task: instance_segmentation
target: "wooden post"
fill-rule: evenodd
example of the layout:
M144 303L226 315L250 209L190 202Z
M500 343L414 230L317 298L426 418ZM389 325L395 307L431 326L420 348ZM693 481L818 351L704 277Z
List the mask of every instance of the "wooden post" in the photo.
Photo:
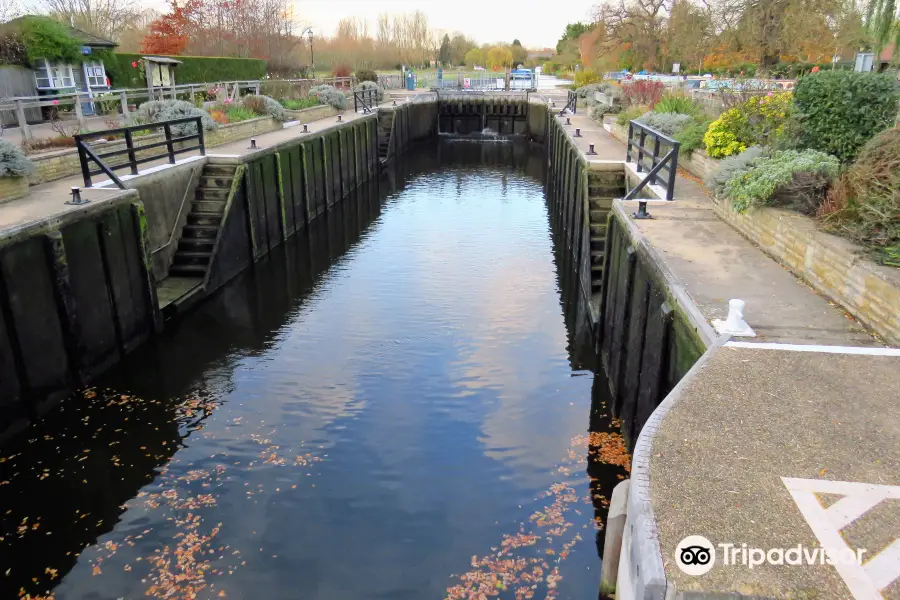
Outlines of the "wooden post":
M74 94L74 98L76 119L80 130L86 130L86 125L83 113L83 108L81 104L80 98L81 92L76 91Z
M257 81L255 87L255 91L256 95L260 95L260 90L261 88L260 83L261 82Z
M195 87L191 84L190 91L190 99L191 103L196 105L195 92Z
M15 99L16 113L18 123L23 140L27 140L32 138L32 134L26 119L24 107L21 99Z
M128 109L128 105L127 92L123 90L120 93L120 101L123 118L123 121L126 126L131 124L132 119Z

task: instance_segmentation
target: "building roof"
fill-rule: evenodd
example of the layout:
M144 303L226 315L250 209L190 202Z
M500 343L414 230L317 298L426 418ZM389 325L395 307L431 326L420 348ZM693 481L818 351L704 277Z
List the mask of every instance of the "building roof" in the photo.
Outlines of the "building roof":
M70 34L74 38L82 45L97 48L113 48L118 45L116 42L100 37L71 26L64 23L60 23ZM11 20L3 24L4 27L15 27L29 20L41 19L50 20L50 18L42 15L25 15Z
M169 57L157 56L142 56L142 59L152 62L166 64L182 64L182 61L177 60Z

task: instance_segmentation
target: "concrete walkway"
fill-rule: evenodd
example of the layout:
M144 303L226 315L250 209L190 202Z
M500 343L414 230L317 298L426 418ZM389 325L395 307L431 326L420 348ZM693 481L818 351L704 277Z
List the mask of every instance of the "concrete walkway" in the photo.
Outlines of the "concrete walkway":
M82 175L78 175L31 187L28 196L0 204L0 238L35 223L50 221L66 213L79 210L84 207L66 205L65 202L71 199L71 187L82 187L83 183ZM304 135L301 126L288 126L283 129L268 133L254 136L260 150ZM108 180L98 176L93 187L81 190L82 197L93 202L103 202L118 196L119 190ZM249 154L249 137L244 139L207 149L207 155L220 155L239 156ZM328 117L307 124L310 131L315 132L338 123L336 117ZM168 163L164 158L141 166L140 174L167 167ZM348 122L364 117L363 113L357 114L350 110L341 115L344 122ZM200 159L199 155L181 155L176 165ZM124 182L129 178L119 173Z
M679 175L676 182L674 202L652 202L648 208L654 218L649 220L629 220L634 236L644 238L653 248L707 322L706 335L709 341L716 338L711 322L727 317L728 301L734 297L746 301L745 317L758 336L755 341L855 345L877 345L876 341L865 329L838 307L818 294L756 247L714 214L712 201L703 186L693 179ZM592 143L598 156L588 158L598 161L625 160L625 146L587 116L569 116L572 123L568 130L581 129L582 138L573 138L578 148L586 153ZM623 207L628 214L637 210L637 201L624 203Z
M900 350L886 349L843 310L818 294L717 217L704 187L692 178L678 176L674 202L654 202L649 205L653 220L626 219L633 238L646 245L665 273L683 309L694 315L697 327L710 349L648 420L635 449L617 598L719 598L730 597L821 599L900 599L900 380ZM594 143L596 161L625 160L625 146L586 116L576 115L567 130L581 129L582 138L572 138L584 152ZM726 316L730 297L747 301L746 317L758 337L736 339L723 346L711 323ZM702 535L716 553L709 571L700 576L687 573L679 565L681 540ZM783 555L782 564L750 564L751 547L778 562L779 551L801 546L817 556L813 564L785 564L798 553ZM862 561L829 565L821 547L837 556L864 550ZM617 203L624 215L637 210L637 202Z

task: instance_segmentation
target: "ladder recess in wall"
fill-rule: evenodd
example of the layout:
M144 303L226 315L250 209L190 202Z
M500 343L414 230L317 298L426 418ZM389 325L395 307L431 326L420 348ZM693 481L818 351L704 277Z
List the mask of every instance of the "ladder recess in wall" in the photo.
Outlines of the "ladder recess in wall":
M213 254L215 244L236 170L236 165L207 164L204 167L192 206L187 218L172 265L169 270L169 277L192 278L201 282L205 279Z

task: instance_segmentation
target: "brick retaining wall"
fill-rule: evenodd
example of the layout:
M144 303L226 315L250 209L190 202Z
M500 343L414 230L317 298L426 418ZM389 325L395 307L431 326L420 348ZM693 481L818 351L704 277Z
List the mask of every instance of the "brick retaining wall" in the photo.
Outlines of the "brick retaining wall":
M878 265L864 256L862 248L844 239L818 230L812 219L789 211L772 208L759 208L743 214L736 212L728 202L715 202L715 212L724 220L757 245L770 256L807 282L815 289L843 307L856 318L891 344L900 344L900 278L900 269Z

